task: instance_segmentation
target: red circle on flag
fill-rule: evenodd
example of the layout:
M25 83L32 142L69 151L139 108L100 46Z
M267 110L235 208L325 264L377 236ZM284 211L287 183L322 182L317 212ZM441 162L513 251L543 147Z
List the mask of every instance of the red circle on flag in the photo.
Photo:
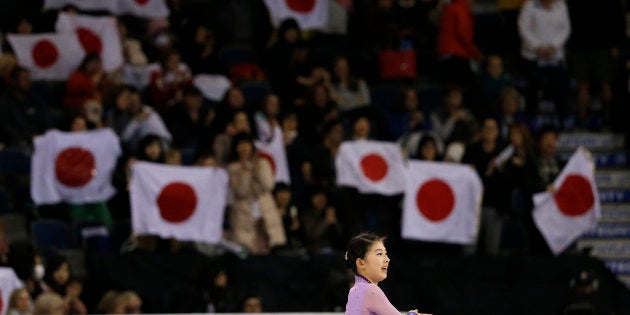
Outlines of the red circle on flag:
M151 0L134 0L137 4L141 6L146 4Z
M45 39L41 39L33 46L32 53L32 58L34 62L38 67L43 68L47 68L55 64L59 58L59 51L55 45L49 40Z
M95 159L92 153L87 149L79 147L70 147L58 153L55 162L55 173L57 180L65 186L74 187L81 187L87 185L97 173Z
M569 174L554 195L554 200L556 205L562 213L568 216L579 216L589 211L593 207L595 200L594 195L589 182L584 176L577 174Z
M99 36L87 28L80 27L76 29L77 35L82 46L87 53L101 53L103 48L102 42Z
M427 181L421 186L416 195L416 204L421 214L431 221L441 221L448 217L454 209L455 200L455 196L452 190L448 184L442 180L438 179L432 179Z
M362 158L360 162L361 168L365 176L370 180L374 182L380 181L387 175L388 169L388 165L385 159L381 156L377 154L368 154Z
M263 158L267 160L270 163L272 171L272 173L275 177L276 171L276 164L274 159L272 155L267 152L262 150L258 150L258 154Z
M286 3L289 8L293 11L300 13L308 13L312 11L316 4L317 0L286 0Z
M161 216L165 220L172 223L180 223L190 219L196 208L198 199L196 193L190 185L182 182L174 182L165 186L158 195L157 202Z

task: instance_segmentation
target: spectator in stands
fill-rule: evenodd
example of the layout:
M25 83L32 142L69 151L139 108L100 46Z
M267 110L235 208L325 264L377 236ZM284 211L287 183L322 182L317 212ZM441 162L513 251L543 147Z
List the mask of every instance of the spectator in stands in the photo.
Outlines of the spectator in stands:
M49 117L49 113L42 103L36 98L32 91L32 85L30 73L27 69L20 67L16 67L11 71L9 79L9 86L7 90L0 98L0 127L0 143L3 143L7 147L19 149L28 152L32 149L32 138L37 135L42 133L50 126Z
M564 47L570 35L571 27L566 2L558 0L530 0L523 5L518 20L519 32L522 40L521 53L524 60L524 68L527 80L527 91L526 96L529 113L533 115L537 114L539 101L546 100L554 102L556 113L562 121L568 116L568 81L564 61ZM542 99L538 96L542 92Z
M499 110L497 118L497 121L499 125L500 138L504 139L508 139L509 126L514 123L521 123L526 124L529 128L529 121L522 111L523 105L523 100L518 90L513 87L506 87L501 93L499 99Z
M472 114L467 109L463 108L463 99L462 90L458 88L447 88L444 95L444 106L440 108L436 111L432 112L430 116L432 128L444 143L448 145L452 142L460 142L467 144L472 138L476 130L476 121Z
M94 129L94 125L90 123L84 115L80 113L73 112L69 112L63 118L60 123L59 128L61 130L69 132L79 132L86 131Z
M24 282L25 287L28 291L32 299L34 299L43 292L49 290L43 279L46 272L44 264L40 255L34 254L32 262L32 269L29 274L28 278L25 279Z
M125 128L129 123L131 119L128 110L132 101L132 95L133 87L125 85L114 86L104 99L105 113L105 124L114 130L118 135L122 134Z
M122 314L121 308L115 303L118 292L114 290L109 290L103 294L100 299L97 305L97 308L100 314Z
M142 300L136 292L128 290L130 291L125 291L118 294L115 299L113 303L117 306L117 310L122 310L122 312L117 312L112 314L138 314L142 313Z
M273 191L273 194L277 209L281 217L287 240L287 246L289 250L297 250L301 249L304 243L303 236L303 230L300 218L301 212L293 201L292 195L290 187L283 183L277 183Z
M246 297L242 300L241 307L241 312L246 313L262 313L263 311L262 297L255 295L251 295Z
M312 254L317 254L330 253L339 248L343 236L342 231L342 227L337 219L336 208L329 203L328 196L325 189L314 187L311 192L310 201L301 216L304 228L305 238L308 251Z
M294 202L299 205L303 204L303 200L306 183L311 181L312 169L311 158L309 149L307 145L303 140L299 131L299 125L298 116L293 112L287 112L282 115L281 121L284 147L285 147L291 182L291 188Z
M216 136L213 142L212 148L219 165L226 165L230 157L230 149L232 146L233 137L238 134L241 133L252 135L250 119L245 111L236 111L233 115L230 120L223 133Z
M9 85L11 80L10 75L12 71L17 65L17 60L15 56L11 53L0 53L0 94L4 94Z
M224 270L220 270L212 276L212 283L206 298L208 302L207 308L209 313L221 313L228 312L232 306L233 300L234 291L230 289L228 274Z
M21 289L17 289L12 292L10 296L7 310L6 315L31 315L33 310L31 305L32 301L28 291L22 287Z
M267 160L257 155L252 137L244 133L236 134L231 143L231 155L232 161L227 167L231 189L234 197L229 213L230 231L234 240L247 248L249 253L256 255L269 253L272 248L286 245L286 237L281 218L271 194L274 184L274 179L270 164Z
M111 89L112 83L103 69L102 60L98 53L88 53L84 58L77 70L72 73L66 84L66 91L63 103L68 108L73 110L82 111L85 104L90 101L102 102L103 96L107 94L109 89Z
M215 123L212 127L212 133L218 134L224 132L227 126L233 118L235 113L239 111L246 111L248 110L245 97L241 89L235 86L232 86L225 92L224 97L220 104L216 108L216 114Z
M371 138L370 134L371 128L371 124L369 120L366 116L359 116L353 121L352 126L352 133L350 136L350 140L367 140Z
M397 139L404 135L418 131L423 130L428 128L427 123L425 119L425 115L420 106L420 101L418 93L416 89L412 87L407 87L402 89L392 109L392 114L390 114L389 131L391 138Z
M151 107L143 104L142 102L140 93L136 89L130 88L130 100L127 106L126 112L129 119L121 134L121 139L128 149L135 149L139 141L144 137L151 134L160 137L164 145L170 144L172 138L171 134L167 128L161 116Z
M46 273L44 277L44 281L51 291L62 296L65 304L68 306L70 314L87 314L87 310L80 298L83 289L83 285L77 280L72 278L70 266L67 260L62 256L53 256L48 258L46 266Z
M183 89L192 83L192 75L189 67L181 61L181 56L179 52L174 49L165 54L160 63L160 67L153 70L150 74L149 92L152 105L158 112L165 113L174 105L182 100L183 96Z
M180 150L172 148L168 148L165 152L165 164L170 165L177 165L181 166L182 164L182 154Z
M46 292L38 296L34 304L34 308L33 315L64 315L68 314L69 310L68 304L64 300L59 294L52 292Z
M498 110L501 93L510 86L510 78L509 74L505 72L504 68L503 59L500 55L489 55L486 59L486 64L485 71L482 72L481 77L481 86L483 94L482 103L483 108L478 109L480 115L490 115L496 113Z
M499 248L501 221L502 212L501 205L502 182L495 164L495 159L504 147L498 137L499 132L496 120L493 118L485 118L482 123L480 140L469 145L466 149L462 162L473 166L482 180L484 188L481 221L481 228L485 233L482 232L478 250L491 254L497 254Z
M145 161L157 163L164 163L165 159L165 148L163 145L162 139L158 136L154 135L147 135L140 140L136 152L136 156L137 160L141 161Z
M117 22L119 36L121 40L123 51L123 55L125 62L125 64L133 66L146 66L148 63L148 59L142 48L142 45L140 41L130 35L129 29L124 19L118 18Z
M173 146L182 149L194 149L203 146L207 146L211 138L210 129L215 121L216 112L212 109L207 109L203 107L203 97L200 91L194 86L187 86L183 92L183 101L177 104L170 110L166 120L167 125L173 136Z
M225 74L226 72L218 57L218 50L215 38L215 32L205 25L201 24L193 23L193 26L188 30L188 34L183 33L183 42L181 46L182 57L190 67L194 75L195 74L205 73L218 74Z
M414 159L429 161L439 161L442 159L441 154L441 149L442 145L438 143L439 139L428 133L426 133L420 137L418 142L417 147L416 155L412 156L413 160Z
M474 42L474 21L471 6L472 0L454 0L444 8L441 17L437 51L441 62L442 76L443 84L448 85L457 85L467 89L474 83L475 76L469 62L483 58L481 52Z
M337 101L339 111L346 114L358 109L371 105L371 101L370 92L367 83L362 79L353 75L351 71L348 59L342 56L338 56L333 63L333 73L331 81L334 89L334 94L333 98Z
M312 184L324 187L333 188L336 182L335 158L339 148L344 138L344 130L341 121L330 121L323 129L324 138L321 144L312 151Z
M591 92L596 91L596 95L603 106L604 119L608 121L610 113L610 105L613 96L611 84L619 48L625 46L627 38L623 2L618 0L610 0L595 2L584 0L567 1L571 23L571 35L567 44L568 52L569 70L571 75L577 82L577 112L578 124L585 127L592 101Z
M258 139L268 142L272 140L275 135L274 134L275 128L280 126L279 117L281 108L280 103L280 99L278 95L274 93L269 93L264 98L260 110L255 113L254 120L256 124Z
M331 97L330 90L325 83L317 83L310 87L305 105L297 108L299 125L299 132L303 137L304 141L309 145L314 145L321 142L323 134L323 128L325 124L331 121L339 119L339 114L336 103Z

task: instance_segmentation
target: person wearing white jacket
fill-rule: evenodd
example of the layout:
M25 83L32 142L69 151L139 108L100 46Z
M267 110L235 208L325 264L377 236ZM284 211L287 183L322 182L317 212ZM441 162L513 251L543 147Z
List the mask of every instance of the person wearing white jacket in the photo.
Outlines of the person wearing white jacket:
M537 114L539 102L544 100L554 102L555 110L560 119L566 118L567 110L567 103L568 81L564 63L564 48L571 31L570 21L567 6L563 0L528 0L522 7L518 20L518 26L521 39L521 54L525 62L525 71L528 81L527 96L529 114Z

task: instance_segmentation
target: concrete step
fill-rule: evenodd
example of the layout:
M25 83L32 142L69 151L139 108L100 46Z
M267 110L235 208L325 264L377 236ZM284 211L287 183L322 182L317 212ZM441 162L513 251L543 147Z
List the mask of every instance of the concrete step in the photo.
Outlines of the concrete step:
M596 184L599 189L624 188L630 188L630 170L614 169L616 170L596 170L595 176Z
M559 135L558 144L558 151L574 151L579 146L583 146L592 151L610 151L623 150L624 146L624 137L622 134L602 133L564 133Z
M601 206L601 214L600 223L623 223L630 222L630 204L619 203L615 204L605 204Z
M630 203L630 190L626 189L599 189L599 193L600 203Z
M600 258L604 260L611 259L630 259L630 239L617 238L619 239L581 239L577 241L577 248L581 250L589 248L592 256Z

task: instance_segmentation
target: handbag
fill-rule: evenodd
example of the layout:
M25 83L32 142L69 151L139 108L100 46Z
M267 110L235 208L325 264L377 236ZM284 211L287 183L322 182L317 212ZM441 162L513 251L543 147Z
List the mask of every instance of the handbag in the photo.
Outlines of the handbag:
M380 73L380 77L384 80L395 79L414 79L417 77L416 60L416 52L412 49L398 51L396 50L383 50L378 53Z

